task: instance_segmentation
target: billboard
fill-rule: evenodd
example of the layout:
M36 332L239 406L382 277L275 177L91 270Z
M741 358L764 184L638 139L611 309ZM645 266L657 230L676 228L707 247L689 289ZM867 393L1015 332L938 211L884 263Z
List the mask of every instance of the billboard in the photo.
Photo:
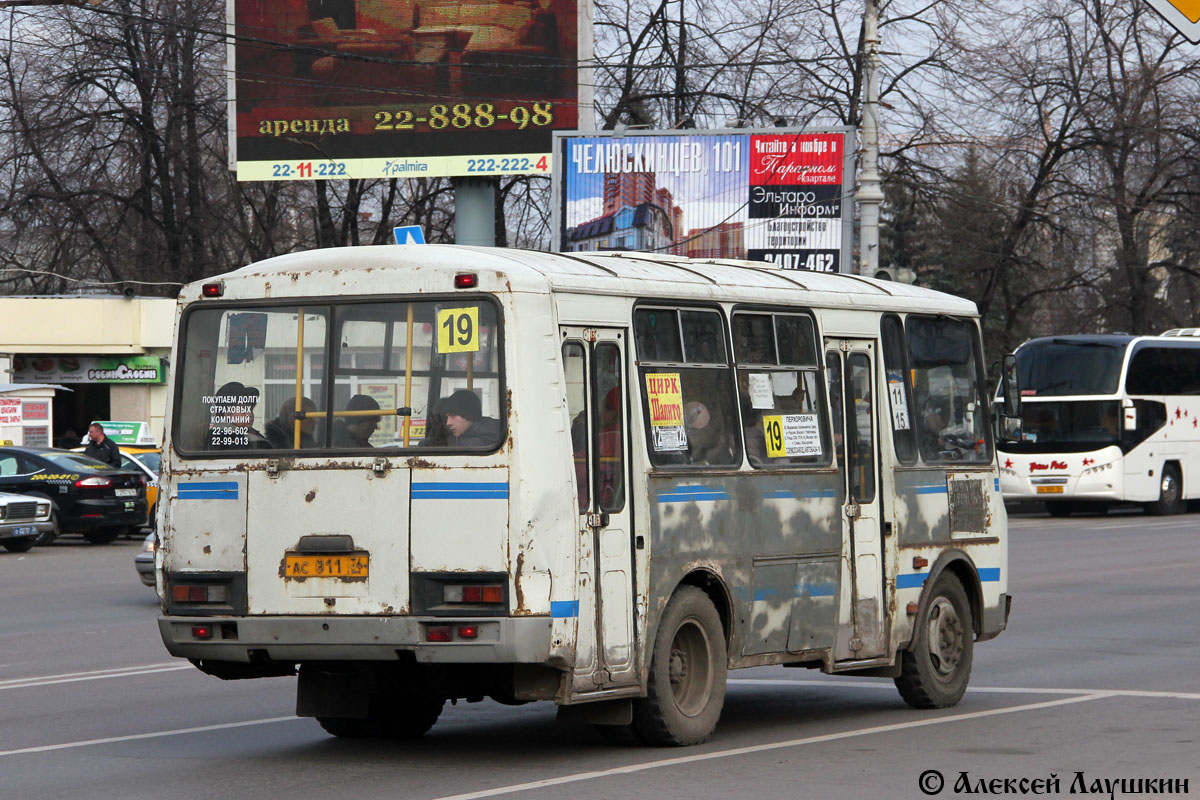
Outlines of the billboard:
M776 128L756 131L555 133L555 229L560 251L619 250L653 251L700 258L728 258L770 261L784 267L829 272L849 272L853 217L853 128L810 130Z
M227 0L230 126L230 166L241 180L304 180L337 178L436 177L550 172L552 131L590 125L590 77L577 64L590 57L589 0Z

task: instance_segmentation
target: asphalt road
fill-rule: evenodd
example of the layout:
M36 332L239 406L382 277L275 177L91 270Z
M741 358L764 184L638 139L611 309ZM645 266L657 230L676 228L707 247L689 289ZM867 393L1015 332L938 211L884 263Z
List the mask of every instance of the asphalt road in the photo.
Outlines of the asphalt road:
M764 795L788 798L921 798L942 780L940 798L986 794L1108 797L1100 780L1187 779L1189 793L1200 798L1200 669L1200 514L1163 518L1118 513L1087 517L1016 516L1012 519L1010 565L1014 609L1008 632L976 649L972 687L959 707L917 712L903 705L889 680L839 679L804 670L760 669L732 673L725 713L712 741L686 750L645 748L596 729L558 726L550 703L510 708L489 702L448 707L429 736L409 744L331 739L311 720L293 718L294 678L222 683L168 657L157 636L154 592L139 583L131 563L140 541L94 546L66 541L22 555L0 553L0 798L356 798L716 798Z

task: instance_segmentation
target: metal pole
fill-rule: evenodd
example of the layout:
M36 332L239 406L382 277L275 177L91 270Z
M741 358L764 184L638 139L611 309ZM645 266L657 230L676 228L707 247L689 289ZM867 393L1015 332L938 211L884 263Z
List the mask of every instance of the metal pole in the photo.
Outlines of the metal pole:
M477 178L457 177L452 180L455 191L455 242L462 245L495 246L495 224L496 178Z
M884 198L878 167L878 77L879 55L878 14L877 0L866 0L863 35L864 78L865 92L861 132L862 136L862 149L858 189L856 197L860 212L860 247L859 274L873 277L877 273L879 262L879 208Z

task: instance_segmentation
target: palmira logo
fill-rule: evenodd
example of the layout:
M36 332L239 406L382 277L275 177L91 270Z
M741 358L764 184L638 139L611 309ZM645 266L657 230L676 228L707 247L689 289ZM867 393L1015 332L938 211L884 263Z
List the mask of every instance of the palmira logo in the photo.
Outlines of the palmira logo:
M1194 44L1200 43L1200 0L1147 0L1151 6L1170 24Z

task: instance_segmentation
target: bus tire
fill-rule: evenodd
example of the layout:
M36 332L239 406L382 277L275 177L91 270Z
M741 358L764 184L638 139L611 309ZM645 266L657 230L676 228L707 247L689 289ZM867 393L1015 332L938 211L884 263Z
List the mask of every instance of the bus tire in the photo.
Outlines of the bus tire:
M693 586L683 586L678 589L665 608L654 644L646 698L634 700L632 729L642 742L665 746L681 746L701 743L710 737L720 717L726 689L727 665L724 632L720 618L710 598L701 590Z
M1178 467L1169 463L1162 467L1160 483L1160 496L1158 500L1145 504L1144 509L1149 514L1159 516L1179 513L1182 502L1182 482Z
M326 732L341 738L367 738L412 739L420 737L433 727L440 715L444 705L444 699L424 692L397 692L386 695L375 695L371 699L368 715L364 718L328 717L318 716L317 721Z
M915 708L943 708L957 704L966 690L972 666L974 632L970 606L961 583L951 572L943 571L932 586L928 600L917 621L912 642L901 655L901 674L893 680L905 703Z

